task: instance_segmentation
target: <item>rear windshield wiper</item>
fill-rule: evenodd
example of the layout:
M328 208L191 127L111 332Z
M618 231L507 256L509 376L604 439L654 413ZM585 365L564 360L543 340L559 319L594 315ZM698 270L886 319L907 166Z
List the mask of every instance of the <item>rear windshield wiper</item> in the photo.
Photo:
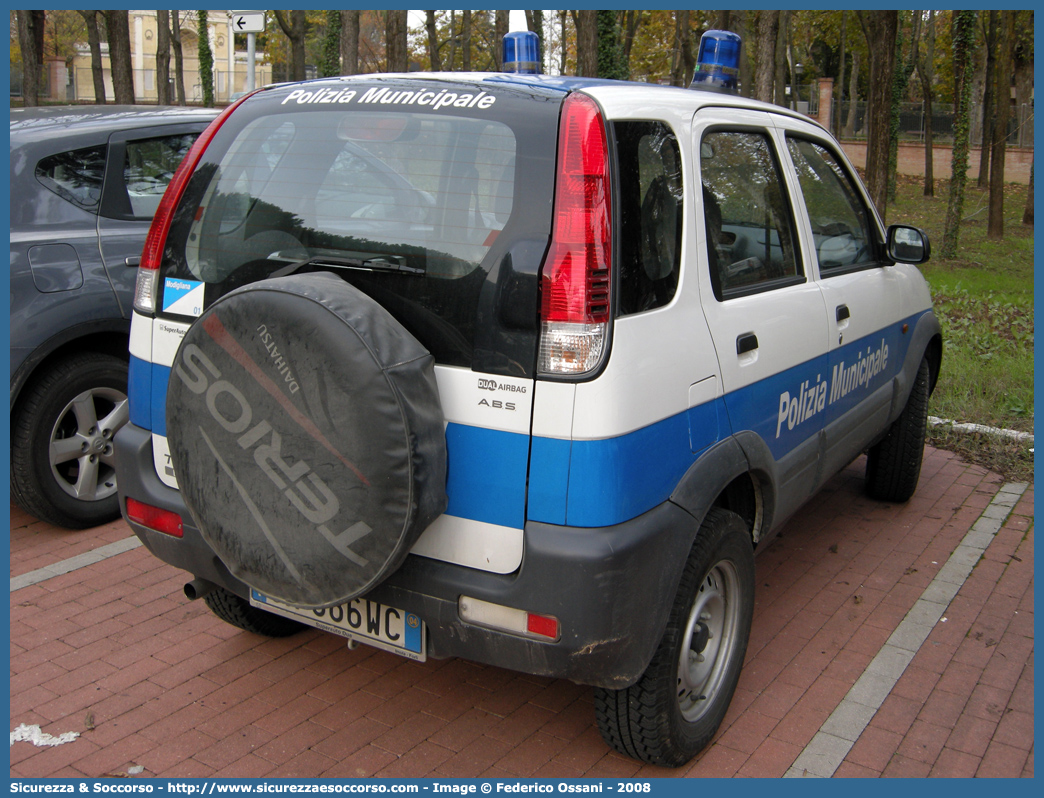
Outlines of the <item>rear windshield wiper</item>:
M424 275L426 269L408 265L407 260L404 256L390 255L379 255L368 258L361 258L327 255L316 255L287 265L271 273L270 277L280 277L292 274L303 268L312 266L339 269L348 269L379 272L387 272L417 275Z

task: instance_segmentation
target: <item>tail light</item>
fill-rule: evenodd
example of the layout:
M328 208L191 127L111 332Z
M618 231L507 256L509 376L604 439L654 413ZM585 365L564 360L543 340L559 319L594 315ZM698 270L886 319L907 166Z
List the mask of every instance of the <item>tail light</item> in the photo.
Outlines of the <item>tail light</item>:
M165 246L173 215L181 200L188 182L203 154L220 128L237 106L251 95L246 95L220 113L199 136L177 169L162 198L155 214L146 239L137 276L134 304L134 309L147 314L155 313L158 296L159 272Z
M611 219L609 157L605 125L597 104L584 94L570 94L564 102L560 122L558 160L551 245L541 274L541 337L538 366L540 373L558 375L581 375L597 368L607 348L610 314Z
M126 501L126 514L128 519L148 528L179 538L183 537L183 525L182 518L174 512L158 508L128 497Z
M458 612L461 619L467 623L491 629L547 642L557 641L562 635L557 617L532 613L519 609L492 603L463 595L458 598Z

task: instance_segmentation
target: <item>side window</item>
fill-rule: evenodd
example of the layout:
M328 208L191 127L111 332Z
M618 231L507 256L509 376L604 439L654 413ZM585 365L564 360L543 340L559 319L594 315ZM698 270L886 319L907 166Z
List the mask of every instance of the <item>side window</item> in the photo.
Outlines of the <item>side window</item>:
M106 157L106 146L102 145L53 155L41 160L36 167L36 178L47 188L68 201L86 210L96 211L101 197Z
M661 122L615 122L614 129L619 160L619 194L621 229L619 257L615 259L620 269L619 296L619 316L633 314L665 305L673 298L678 284L683 213L683 198L679 146L671 129Z
M824 276L876 262L873 230L867 210L856 189L833 153L819 144L806 139L788 137L788 148L796 170L811 225L820 271Z
M704 212L708 244L708 258L715 295L720 300L803 281L803 271L797 255L793 222L779 167L770 141L764 133L741 131L712 131L703 137L700 149Z
M176 170L196 139L196 133L157 138L127 141L123 172L123 177L132 216L144 219L151 218L155 213L167 186Z

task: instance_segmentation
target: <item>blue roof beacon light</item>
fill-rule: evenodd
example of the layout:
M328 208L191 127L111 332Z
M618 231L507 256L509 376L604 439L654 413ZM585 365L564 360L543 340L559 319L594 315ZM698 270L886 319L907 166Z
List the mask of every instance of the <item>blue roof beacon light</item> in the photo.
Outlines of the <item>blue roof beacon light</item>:
M502 68L504 72L523 74L541 74L541 62L539 50L539 39L536 33L531 31L517 31L506 34L503 41L503 64Z
M690 88L707 90L733 94L737 93L741 46L742 41L740 36L732 32L719 30L708 30L701 38L694 75Z

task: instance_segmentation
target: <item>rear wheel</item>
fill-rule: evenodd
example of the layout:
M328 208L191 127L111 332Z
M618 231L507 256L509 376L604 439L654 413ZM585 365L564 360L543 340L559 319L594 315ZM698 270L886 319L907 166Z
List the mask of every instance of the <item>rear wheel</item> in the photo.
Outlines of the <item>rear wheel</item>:
M869 449L867 461L865 489L870 497L884 501L905 502L911 498L918 484L924 450L930 390L929 385L930 378L927 359L922 359L906 406L899 417L892 425L884 439Z
M739 515L718 508L710 510L692 547L662 641L644 674L634 686L621 690L596 689L595 696L596 716L604 740L617 751L652 764L675 767L686 763L709 743L725 715L738 681L749 638L754 596L754 564L750 535Z
M11 437L11 496L23 509L40 519L59 526L74 529L92 527L118 518L120 514L117 492L112 438L129 418L126 393L128 369L126 362L114 356L98 353L85 353L58 361L26 388L12 422Z
M222 587L217 587L203 597L206 604L217 617L230 624L251 633L269 637L288 637L306 628L303 624L265 611L253 606L246 600Z

